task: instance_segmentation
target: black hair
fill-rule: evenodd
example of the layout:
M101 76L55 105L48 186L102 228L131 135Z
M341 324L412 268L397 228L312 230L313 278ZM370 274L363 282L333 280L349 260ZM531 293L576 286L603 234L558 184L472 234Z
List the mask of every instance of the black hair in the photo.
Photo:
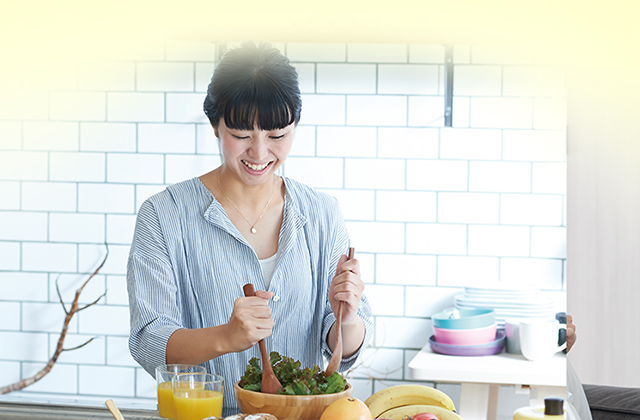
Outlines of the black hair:
M226 127L242 130L253 130L255 126L262 130L273 130L283 128L300 120L301 100L297 71L279 51L268 43L243 42L241 46L227 51L218 64L208 87L207 94L203 105L204 111L213 126L217 128L220 118L224 118Z

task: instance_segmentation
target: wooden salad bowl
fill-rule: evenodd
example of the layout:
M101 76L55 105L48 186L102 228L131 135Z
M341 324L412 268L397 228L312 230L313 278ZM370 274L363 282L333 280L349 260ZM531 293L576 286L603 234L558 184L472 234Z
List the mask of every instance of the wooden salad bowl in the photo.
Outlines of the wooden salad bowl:
M351 385L347 383L346 388L342 392L331 394L309 395L289 395L269 394L246 390L240 387L237 381L234 385L235 398L240 412L247 414L268 413L273 415L280 420L318 420L327 406L339 399L352 396L353 389Z

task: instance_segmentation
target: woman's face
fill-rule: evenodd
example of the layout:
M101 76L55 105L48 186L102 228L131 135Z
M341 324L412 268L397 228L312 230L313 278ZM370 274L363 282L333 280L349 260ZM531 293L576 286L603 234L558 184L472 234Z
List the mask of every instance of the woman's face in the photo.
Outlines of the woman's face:
M281 129L266 131L255 128L249 131L230 128L226 126L223 118L221 118L218 125L214 130L216 136L219 140L221 154L223 158L223 166L234 174L242 182L248 185L259 185L271 180L274 173L285 161L291 149L295 128L295 123Z

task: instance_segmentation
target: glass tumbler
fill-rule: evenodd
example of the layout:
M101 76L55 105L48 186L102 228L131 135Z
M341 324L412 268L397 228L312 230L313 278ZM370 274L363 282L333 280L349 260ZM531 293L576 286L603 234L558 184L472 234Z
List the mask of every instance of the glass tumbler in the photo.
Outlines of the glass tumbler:
M208 417L220 417L222 413L224 378L218 375L203 373L176 374L172 381L173 395L175 406L177 420L201 420Z
M206 373L206 369L202 366L186 364L165 364L157 367L155 373L157 384L158 408L160 416L167 419L176 419L173 397L172 380L175 375L182 373Z

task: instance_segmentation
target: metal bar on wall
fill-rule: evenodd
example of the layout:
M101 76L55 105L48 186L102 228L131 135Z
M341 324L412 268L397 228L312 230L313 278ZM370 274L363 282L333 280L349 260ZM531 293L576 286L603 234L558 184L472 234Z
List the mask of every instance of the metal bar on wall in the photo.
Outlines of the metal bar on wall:
M444 123L445 127L452 127L453 96L453 46L448 44L445 48L445 98Z

